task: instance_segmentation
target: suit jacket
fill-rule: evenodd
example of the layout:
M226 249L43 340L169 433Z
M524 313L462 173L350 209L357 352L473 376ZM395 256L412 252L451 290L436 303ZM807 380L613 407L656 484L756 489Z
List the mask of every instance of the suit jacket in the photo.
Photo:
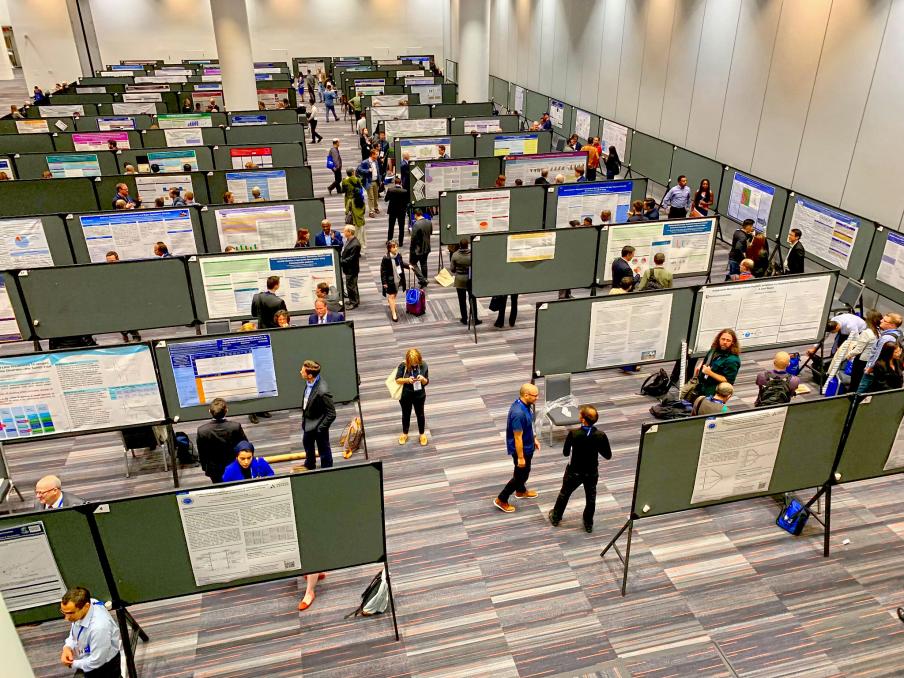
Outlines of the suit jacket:
M340 151L334 145L329 152L329 156L333 157L334 167L334 171L342 171L342 160Z
M86 500L70 492L63 491L62 496L63 500L60 508L63 508L82 505L88 502ZM34 510L38 511L41 510L50 510L50 507L45 506L37 497L34 502Z
M227 466L235 460L235 446L242 441L246 441L247 437L240 423L224 419L210 421L199 427L196 438L199 460L204 473L214 482L220 482Z
M409 202L409 196L408 192L403 186L394 184L388 188L384 199L388 204L388 215L404 217L406 215Z
M787 256L787 263L785 273L792 274L804 273L805 249L802 243L798 241L791 248Z
M433 230L432 220L424 219L418 219L413 226L410 242L410 254L413 256L419 256L431 253L431 238Z
M344 321L344 314L339 312L334 312L328 309L326 317L325 323L335 323ZM319 317L316 312L309 316L309 325L315 325L319 324Z
M633 279L637 282L640 278L634 272L629 263L619 256L613 261L611 266L612 278L612 283L613 287L618 287L621 280L625 277L629 277Z
M309 396L306 408L302 402L303 416L303 432L323 431L328 430L336 417L332 396L324 379L321 377L314 386Z
M285 302L281 297L268 291L264 291L256 294L252 300L251 313L258 321L258 328L275 328L279 325L275 320L274 315L280 310L287 310Z
M542 176L540 176L535 179L534 184L537 185L549 185L549 183L548 179Z
M410 164L408 161L402 160L399 166L400 170L399 173L401 177L402 181L402 185L405 190L408 191L410 190Z
M329 246L342 248L343 242L343 238L340 233L333 231L331 232L332 238L332 243L328 244L324 232L318 233L315 237L315 246L322 247Z
M346 242L340 254L340 266L343 272L347 275L358 275L360 266L360 259L361 247L357 237L353 237Z

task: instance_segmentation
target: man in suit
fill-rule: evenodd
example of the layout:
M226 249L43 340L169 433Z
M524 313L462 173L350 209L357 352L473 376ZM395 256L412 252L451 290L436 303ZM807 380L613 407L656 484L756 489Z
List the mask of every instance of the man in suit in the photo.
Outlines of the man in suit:
M354 226L348 225L344 228L345 242L340 253L340 266L345 277L346 283L345 287L349 302L346 309L355 309L359 304L359 297L357 280L360 268L361 247L356 235L356 230Z
M323 300L325 303L329 311L338 312L342 312L342 305L338 299L331 295L331 289L329 284L325 282L319 282L316 287L315 292L317 300Z
M303 445L306 456L304 467L311 471L316 467L315 444L320 457L322 468L330 468L333 464L329 436L329 429L336 417L332 396L325 381L320 377L321 365L313 360L304 360L300 373L306 384L302 403L303 421Z
M395 225L398 224L399 234L398 241L399 247L403 246L408 211L409 199L409 193L402 185L402 178L398 174L393 181L393 185L388 188L384 199L388 204L388 222L387 241L394 239L394 235Z
M540 176L537 177L534 182L535 185L539 185L548 186L550 183L548 179L549 169L544 167L541 171Z
M269 276L266 282L267 290L256 294L252 300L251 311L251 315L258 319L258 329L279 327L275 317L276 312L280 310L287 310L285 302L282 298L277 295L280 281L280 276Z
M322 232L315 237L315 245L319 247L332 247L341 248L343 244L343 239L341 234L332 231L331 223L328 219L324 219L321 223Z
M344 322L344 315L340 312L334 312L329 310L326 301L318 298L315 302L315 312L309 316L309 325L313 325Z
M215 398L210 405L209 410L213 420L200 426L197 432L197 447L200 463L203 470L213 483L221 482L226 467L235 460L235 448L239 442L248 440L246 435L240 423L226 420L227 410L227 402L221 398Z
M611 266L612 280L613 286L617 286L620 281L626 277L634 279L635 283L639 282L640 278L639 274L636 274L631 266L635 250L634 246L626 245L621 249L621 256L613 261Z
M112 207L115 209L117 201L122 200L126 203L127 208L131 209L137 207L137 202L129 194L129 189L126 183L118 183L116 186L116 191L112 201Z
M52 475L42 477L36 484L35 489L36 498L34 504L34 510L49 510L81 505L86 503L86 500L70 492L63 492L60 478Z
M428 257L431 251L431 238L433 231L432 221L425 218L423 212L419 209L415 209L415 222L412 228L409 257L409 261L418 267L420 273L425 279L427 275L427 263Z
M791 247L785 260L783 269L786 274L795 274L804 273L805 249L801 241L802 233L800 229L794 228L788 233L787 241Z
M402 159L399 168L399 175L401 178L402 185L406 192L410 192L410 155L407 151L402 153Z
M333 169L334 180L328 187L328 193L331 194L334 188L339 194L340 184L342 180L342 158L339 150L340 142L339 138L333 138L332 147L329 152L329 156L332 158L333 164Z

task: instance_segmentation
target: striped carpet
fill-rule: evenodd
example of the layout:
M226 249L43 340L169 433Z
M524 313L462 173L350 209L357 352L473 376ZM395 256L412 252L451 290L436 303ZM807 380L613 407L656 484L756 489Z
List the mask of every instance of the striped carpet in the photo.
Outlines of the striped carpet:
M427 315L391 323L379 290L378 271L386 212L367 222L368 251L360 277L362 305L349 316L355 321L364 416L371 454L385 462L388 543L402 640L395 643L389 617L344 620L377 567L371 566L333 573L319 586L315 604L303 614L295 610L304 582L288 580L133 607L132 612L152 638L137 654L141 676L196 677L495 676L900 676L904 665L904 627L893 614L904 601L904 518L898 477L856 484L834 492L832 558L822 559L820 532L808 526L804 537L793 538L775 527L776 504L758 500L643 521L635 535L628 597L619 596L621 566L613 556L601 561L599 551L625 520L631 498L639 430L651 402L636 393L645 375L608 371L576 376L572 387L579 399L602 403L601 423L614 445L614 460L602 464L594 534L581 530L582 490L577 491L561 525L553 530L546 521L562 475L561 434L537 455L530 484L540 492L539 499L520 502L516 514L502 515L490 503L512 471L502 443L506 411L531 369L534 303L555 295L524 295L517 327L498 330L484 323L477 345L458 322L455 292L429 285ZM105 435L10 448L13 475L26 490L42 473L59 472L70 489L91 499L171 488L158 453L132 461L132 478L123 477L117 436ZM384 379L410 346L419 347L430 366L427 409L430 444L398 446L399 408L385 393ZM38 676L65 675L57 662L66 624L54 622L19 630ZM349 122L320 122L324 143L308 146L317 195L324 195L332 174L324 166L330 138L341 137L346 167L361 157ZM275 413L273 419L245 428L264 454L299 448L297 414ZM733 404L737 410L753 403L755 373L771 364L769 354L746 353ZM344 222L340 197L326 197L327 213L335 225ZM197 469L182 470L185 485L207 484ZM347 405L338 416L343 424L355 410ZM148 332L148 339L171 333Z

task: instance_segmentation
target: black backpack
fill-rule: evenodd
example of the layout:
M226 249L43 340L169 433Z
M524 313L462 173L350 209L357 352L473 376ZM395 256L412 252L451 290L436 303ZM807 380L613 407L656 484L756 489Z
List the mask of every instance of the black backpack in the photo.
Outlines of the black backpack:
M786 374L773 374L768 375L765 385L760 387L758 396L755 402L755 406L786 404L790 402L793 395L790 386L790 376Z
M673 400L675 401L664 402L654 405L650 408L650 412L655 418L666 420L683 418L691 416L692 403L684 400Z
M648 279L643 291L652 290L656 290L665 289L662 283L655 275L655 269L649 269L649 274Z
M188 465L197 464L199 460L191 440L187 434L183 432L174 432L174 440L177 459L180 464Z
M664 369L660 369L659 372L651 375L645 380L640 389L640 394L659 398L663 396L668 392L671 385L670 375Z

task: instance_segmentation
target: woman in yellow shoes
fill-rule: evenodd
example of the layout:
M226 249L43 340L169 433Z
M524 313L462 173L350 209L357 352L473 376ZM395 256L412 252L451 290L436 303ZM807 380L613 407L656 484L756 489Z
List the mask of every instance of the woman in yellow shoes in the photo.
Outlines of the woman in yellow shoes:
M396 374L396 383L402 385L402 390L400 401L402 412L402 427L403 431L399 439L399 445L407 443L412 407L415 411L419 432L419 441L422 446L427 445L427 436L425 432L425 420L424 409L426 398L426 392L425 388L429 383L428 366L417 349L413 348L406 352L405 361L399 364Z

